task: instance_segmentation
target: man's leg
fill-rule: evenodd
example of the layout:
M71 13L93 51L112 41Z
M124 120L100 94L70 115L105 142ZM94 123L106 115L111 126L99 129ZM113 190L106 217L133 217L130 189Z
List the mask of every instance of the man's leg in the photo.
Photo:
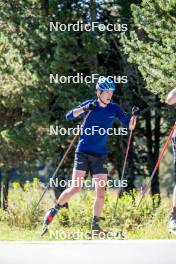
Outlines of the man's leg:
M95 182L95 186L96 196L93 208L93 215L92 230L100 230L99 224L100 218L104 203L104 199L105 191L107 180L108 175L106 174L97 174L93 176L93 178Z
M176 231L176 185L173 192L172 208L172 210L170 220L170 228L172 231ZM174 132L174 135L172 139L173 152L174 158L174 174L176 174L176 135ZM174 180L176 176L176 175L174 175Z
M41 235L44 235L46 232L48 228L49 223L50 224L60 208L62 208L63 205L68 202L69 199L75 194L80 191L84 177L85 177L86 171L84 171L73 169L72 180L71 186L62 193L58 199L57 203L49 210L45 216Z
M173 194L173 208L176 208L176 186L175 186Z
M176 185L173 192L173 205L172 212L172 216L176 221Z
M175 234L176 232L176 185L173 192L173 205L171 214L169 226L169 230L170 232Z
M71 186L62 193L58 199L57 204L60 204L58 205L62 206L69 201L70 198L75 194L80 191L82 186L83 182L86 172L87 171L75 170L74 168L72 176L72 182Z

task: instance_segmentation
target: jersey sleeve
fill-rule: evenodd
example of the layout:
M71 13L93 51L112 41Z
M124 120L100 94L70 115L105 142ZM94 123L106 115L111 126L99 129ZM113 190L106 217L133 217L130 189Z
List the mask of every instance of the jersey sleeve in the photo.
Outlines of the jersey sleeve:
M83 107L83 106L92 101L94 100L88 100L86 101L85 101L73 109L68 112L67 112L66 116L66 120L70 121L76 119L74 118L78 118L73 116L73 111L74 109ZM86 113L83 113L78 116L80 117L84 117Z
M129 128L129 124L130 120L127 113L118 105L116 104L114 104L115 111L115 115L125 127Z

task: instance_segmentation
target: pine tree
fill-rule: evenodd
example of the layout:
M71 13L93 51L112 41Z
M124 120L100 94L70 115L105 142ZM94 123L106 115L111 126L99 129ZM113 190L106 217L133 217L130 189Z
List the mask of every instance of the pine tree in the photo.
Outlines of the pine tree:
M176 42L176 1L172 0L155 0L153 1L143 0L141 6L131 5L131 8L133 16L134 26L132 31L131 29L129 36L122 34L122 42L124 46L124 50L128 55L128 60L133 63L137 64L138 68L146 82L146 88L153 93L159 95L162 101L165 101L165 96L175 85L176 74L175 70L176 62L176 54L175 50Z

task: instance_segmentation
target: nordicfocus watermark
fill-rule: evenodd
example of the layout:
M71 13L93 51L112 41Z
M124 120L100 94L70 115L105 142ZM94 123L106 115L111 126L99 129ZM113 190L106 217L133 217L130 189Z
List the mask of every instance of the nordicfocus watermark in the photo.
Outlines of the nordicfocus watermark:
M128 30L128 26L127 24L115 23L111 23L105 24L97 22L87 23L86 24L82 22L78 21L75 23L68 23L68 24L57 22L50 22L49 26L51 32L55 31L56 32L66 32L64 31L73 32L98 32L96 31L103 32L125 32Z
M128 129L123 127L121 128L110 128L104 129L106 128L98 126L86 127L88 128L81 127L80 129L79 125L73 128L67 128L56 126L50 125L49 130L49 135L59 135L63 136L68 135L88 135L86 136L102 135L100 136L106 135L110 136L113 135L120 136L124 136L128 134ZM115 118L113 115L111 118Z
M95 181L99 179L93 178L95 179L91 180L88 179L80 183L78 180L59 180L57 177L56 179L50 178L49 184L50 188L59 188L57 187L64 188L74 187L83 188L95 188L97 185L102 188L106 187L109 188L124 188L128 187L128 183L127 180L118 180L110 179L106 181L102 179L97 182Z
M50 84L66 84L64 83L71 84L71 83L78 84L78 83L85 84L95 84L101 77L102 81L105 77L100 75L101 74L95 74L84 76L84 74L82 73L77 73L76 75L72 75L66 76L65 75L53 74L51 73L49 77ZM117 84L121 83L123 84L128 82L128 77L126 76L117 76L113 75L115 76L108 76L106 77L112 80Z
M108 239L121 238L121 231L117 232L110 231L105 233L106 232L99 232L101 233L97 234L96 230L89 233L83 232L79 230L77 231L71 232L62 230L58 230L54 231L50 230L49 232L49 236L50 240L88 240L95 237L99 239Z

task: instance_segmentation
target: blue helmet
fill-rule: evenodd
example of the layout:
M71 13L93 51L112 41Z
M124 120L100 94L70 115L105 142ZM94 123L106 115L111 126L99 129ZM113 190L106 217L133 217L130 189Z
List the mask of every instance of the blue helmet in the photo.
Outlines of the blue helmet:
M109 78L101 77L100 77L97 83L96 88L97 89L101 91L110 91L114 92L116 88L114 81Z

